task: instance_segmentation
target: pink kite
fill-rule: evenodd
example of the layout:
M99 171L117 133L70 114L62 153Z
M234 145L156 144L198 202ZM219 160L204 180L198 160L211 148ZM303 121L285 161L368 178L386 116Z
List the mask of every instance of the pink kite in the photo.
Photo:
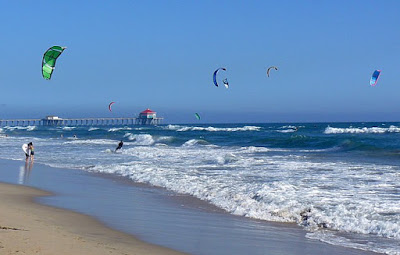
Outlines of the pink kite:
M109 104L109 108L108 106L110 113L112 111L111 108L112 104L116 103L114 102L112 102Z

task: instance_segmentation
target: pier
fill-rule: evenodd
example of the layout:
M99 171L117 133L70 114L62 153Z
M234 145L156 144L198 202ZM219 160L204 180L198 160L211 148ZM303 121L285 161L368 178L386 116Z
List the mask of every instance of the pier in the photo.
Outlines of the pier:
M0 120L0 126L99 126L120 125L132 125L136 124L136 118L85 118L63 119L59 118L57 119L20 119Z
M149 109L147 109L140 113L138 117L132 117L124 118L126 117L108 118L61 118L57 116L50 115L42 119L12 119L4 120L0 119L0 127L5 126L102 126L125 125L159 125L164 118L156 117L156 112Z

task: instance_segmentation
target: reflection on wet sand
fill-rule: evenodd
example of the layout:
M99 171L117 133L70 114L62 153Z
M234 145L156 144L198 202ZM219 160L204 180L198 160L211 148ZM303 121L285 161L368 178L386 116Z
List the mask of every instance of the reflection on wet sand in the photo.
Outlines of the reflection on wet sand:
M33 161L26 160L25 165L20 167L19 177L18 179L18 183L22 185L25 184L29 183L30 174L32 169L33 169Z

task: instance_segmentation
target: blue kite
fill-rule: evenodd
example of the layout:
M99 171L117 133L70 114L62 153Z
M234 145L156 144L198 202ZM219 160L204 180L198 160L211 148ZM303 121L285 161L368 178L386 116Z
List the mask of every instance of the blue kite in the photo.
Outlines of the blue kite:
M220 70L226 71L226 68L218 68L218 69L214 71L213 77L213 81L215 85L216 86L218 87L219 86L217 82L217 74L219 71ZM228 80L225 78L223 81L224 84L227 89L229 86Z
M381 70L375 70L372 75L371 79L370 80L370 84L371 86L375 86L377 83Z

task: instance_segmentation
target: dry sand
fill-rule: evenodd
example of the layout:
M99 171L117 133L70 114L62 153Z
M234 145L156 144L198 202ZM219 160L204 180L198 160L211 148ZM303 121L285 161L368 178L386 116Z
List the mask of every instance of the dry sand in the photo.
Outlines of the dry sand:
M143 242L130 235L110 229L91 217L70 211L51 207L43 205L33 202L34 197L51 195L50 193L29 187L23 186L0 183L0 254L41 254L58 255L85 254L89 255L112 254L144 254L148 255L157 254L184 254L173 250Z

